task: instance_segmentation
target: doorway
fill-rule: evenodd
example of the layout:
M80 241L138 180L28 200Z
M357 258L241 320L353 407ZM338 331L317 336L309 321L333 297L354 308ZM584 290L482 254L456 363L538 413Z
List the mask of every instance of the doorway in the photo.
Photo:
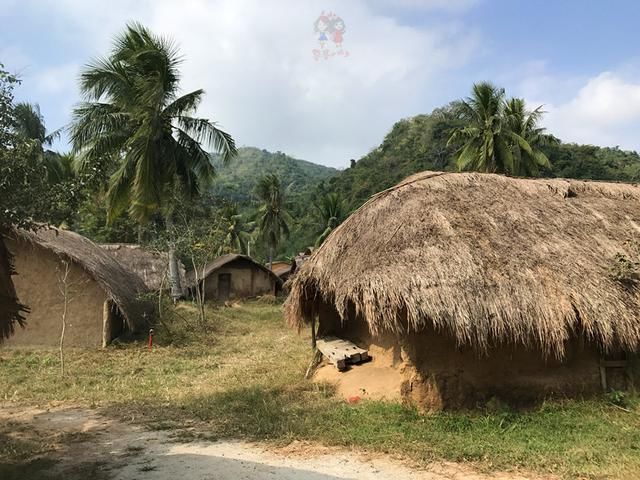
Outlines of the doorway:
M218 299L223 301L229 299L231 292L231 273L222 273L218 275Z

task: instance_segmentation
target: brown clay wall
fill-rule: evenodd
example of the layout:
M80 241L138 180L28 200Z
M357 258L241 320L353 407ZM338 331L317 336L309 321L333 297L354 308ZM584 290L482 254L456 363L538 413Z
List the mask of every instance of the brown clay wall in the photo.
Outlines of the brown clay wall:
M63 306L63 297L59 289L60 283L58 278L64 270L63 264L58 257L49 251L25 242L17 242L7 240L7 246L14 256L15 267L18 274L13 277L18 298L31 309L27 317L27 325L25 329L17 328L15 335L6 342L7 345L36 345L53 346L58 345L61 329ZM68 304L68 309L65 336L65 346L83 346L100 347L102 343L103 319L103 308L106 297L104 290L77 264L71 262L69 277L71 303Z
M206 300L220 300L218 288L218 279L220 274L231 274L231 285L230 298L246 298L269 294L275 294L275 283L271 275L250 263L242 260L237 260L226 265L212 272L206 279L205 284Z
M320 308L320 333L334 333L370 350L374 360L396 368L403 378L402 395L404 399L427 409L436 410L449 407L474 407L493 397L519 405L550 396L562 396L589 395L600 391L599 356L597 349L576 339L568 343L565 357L562 361L551 358L545 359L539 351L506 345L496 347L487 355L482 355L470 348L460 348L450 336L427 329L419 334L401 335L386 333L372 338L365 323L361 321L342 326L336 313L330 306Z
M459 348L451 337L432 331L426 331L419 334L405 337L399 341L406 356L415 369L405 392L417 403L428 407L441 408L451 405L472 407L494 396L516 404L525 404L544 397L590 395L600 391L599 356L597 349L576 339L567 343L565 357L561 360L544 357L539 351L511 345L503 345L492 349L486 356L470 348Z

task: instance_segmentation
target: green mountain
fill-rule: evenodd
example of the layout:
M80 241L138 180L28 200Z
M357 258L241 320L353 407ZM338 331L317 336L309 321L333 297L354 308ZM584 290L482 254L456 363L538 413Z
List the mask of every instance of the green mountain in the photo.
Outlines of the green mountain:
M254 189L261 177L265 175L274 173L279 176L283 185L289 185L289 197L294 198L311 193L320 183L329 179L339 173L336 169L293 158L281 152L272 153L261 149L250 147L239 148L238 155L227 165L222 165L219 160L213 159L217 169L217 177L214 181L211 193L240 204L251 201Z
M218 159L214 158L217 174L204 202L212 206L219 205L224 202L235 203L246 219L254 219L257 206L255 202L254 190L260 178L268 174L276 174L287 189L287 207L293 221L290 225L290 235L282 243L276 253L278 259L290 256L313 244L320 228L313 214L313 206L318 195L326 189L326 183L340 172L336 169L293 158L281 152L274 153L261 149L249 147L239 148L238 156L225 166ZM266 255L266 249L256 241L252 254L262 260Z
M380 145L348 168L329 180L327 190L339 193L347 202L351 209L357 208L373 194L394 185L407 176L425 170L455 171L456 150L446 145L452 129L460 123L451 106L435 110L429 115L421 115L401 120L396 123ZM562 143L545 149L553 168L543 172L541 176L633 182L640 182L640 155L636 152L624 151L617 148L612 148Z

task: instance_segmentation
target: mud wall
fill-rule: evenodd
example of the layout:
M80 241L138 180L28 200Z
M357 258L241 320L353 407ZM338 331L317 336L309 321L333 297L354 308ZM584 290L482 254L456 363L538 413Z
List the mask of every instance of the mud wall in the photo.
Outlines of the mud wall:
M205 285L206 300L225 300L221 295L218 287L219 275L224 274L231 274L230 294L228 298L248 298L268 294L275 295L275 281L271 275L254 265L254 264L243 259L239 259L229 263L213 272L206 278Z
M6 342L7 346L16 345L58 346L60 336L64 303L59 277L64 273L64 265L58 257L46 249L21 241L7 240L7 246L14 256L14 263L17 274L13 278L18 298L31 309L27 317L27 325L25 329L17 328L15 335ZM65 335L65 346L87 346L98 347L102 346L103 324L103 311L106 295L103 289L77 264L71 263L68 279L69 285L69 299Z
M355 321L343 326L332 307L325 306L320 309L320 334L332 333L351 340L360 346L368 348L376 361L396 367L402 378L402 397L407 401L429 410L436 410L451 407L474 407L484 403L493 397L513 405L524 405L546 397L589 395L600 392L599 362L600 354L594 346L585 343L576 338L567 343L565 359L544 358L540 351L512 345L498 345L485 355L469 347L459 347L451 336L428 328L419 333L400 335L388 332L372 337L364 321Z

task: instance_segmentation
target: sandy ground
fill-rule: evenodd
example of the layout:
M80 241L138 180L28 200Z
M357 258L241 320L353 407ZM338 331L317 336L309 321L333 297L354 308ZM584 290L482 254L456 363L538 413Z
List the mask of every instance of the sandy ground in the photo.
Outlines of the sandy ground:
M401 399L400 392L403 379L398 369L390 366L381 366L375 362L369 362L351 367L348 371L340 372L331 364L323 364L314 373L313 380L320 383L328 383L335 386L337 395L348 400L355 398L397 401Z
M202 442L181 442L166 431L150 431L140 426L131 425L107 418L92 410L80 409L62 409L42 410L0 406L0 421L16 427L16 436L37 434L43 437L54 434L64 439L48 457L54 461L48 473L54 478L76 479L153 480L234 480L297 479L320 480L346 479L369 480L395 479L420 480L532 480L540 477L528 477L506 473L480 474L463 465L448 463L435 464L424 470L410 468L396 460L382 456L323 447L300 443L295 443L285 448L275 449L262 445L238 441Z

